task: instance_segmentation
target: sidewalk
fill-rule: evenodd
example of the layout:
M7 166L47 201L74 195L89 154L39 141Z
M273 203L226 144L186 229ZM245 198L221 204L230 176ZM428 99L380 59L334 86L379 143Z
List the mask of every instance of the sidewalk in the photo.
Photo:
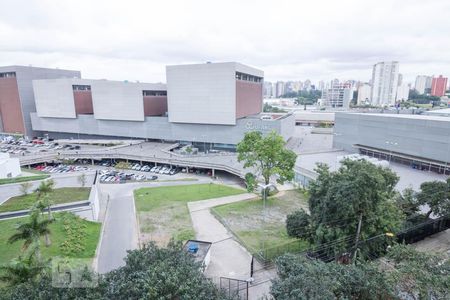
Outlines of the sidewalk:
M237 195L187 203L190 212L194 230L195 230L197 239L212 242L211 251L211 260L205 272L206 276L211 278L216 282L222 277L226 277L243 280L249 279L250 275L250 267L252 256L246 249L233 239L233 235L212 215L209 209L214 206L247 200L257 197L255 194L246 193ZM258 299L269 293L271 284L269 279L273 278L273 272L267 272L263 271L258 274L257 280L260 284L249 287L249 299ZM255 268L258 268L255 262Z

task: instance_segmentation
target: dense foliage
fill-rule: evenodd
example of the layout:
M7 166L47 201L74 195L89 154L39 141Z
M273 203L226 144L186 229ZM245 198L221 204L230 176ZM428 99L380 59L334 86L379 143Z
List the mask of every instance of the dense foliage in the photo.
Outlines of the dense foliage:
M244 138L237 146L238 160L244 162L244 168L252 168L255 176L262 176L266 185L270 183L271 177L276 175L278 183L282 184L286 181L292 180L294 176L293 168L296 160L296 154L292 151L284 148L285 142L282 136L273 131L263 137L262 132L253 131L245 134Z
M263 112L267 112L280 113L286 113L286 110L281 109L277 107L271 105L267 103L265 103L263 107Z
M428 205L429 209L427 213L427 217L433 214L438 217L443 216L450 216L450 178L448 178L446 182L442 181L435 181L425 182L421 184L420 188L420 192L416 194L417 200L418 205Z
M288 235L292 237L303 238L310 238L311 227L310 229L311 218L307 212L302 209L288 215L286 219L286 227Z
M130 251L126 257L125 266L98 277L98 286L87 288L56 288L52 286L51 275L49 271L45 272L36 280L30 280L12 287L3 288L0 299L168 299L226 299L211 281L205 278L201 271L200 265L186 252L182 250L179 244L172 243L166 248L160 248L151 242L142 249Z
M287 254L277 259L276 263L279 277L279 279L275 280L271 288L271 292L275 299L280 300L292 300L315 299L327 300L336 299L390 299L392 291L382 273L378 272L375 266L369 264L365 265L345 265L334 263L325 263L319 260L311 260L299 255Z
M370 299L447 299L450 288L450 261L444 257L418 252L409 246L397 245L389 250L387 259L366 263L359 263L348 265L339 264L334 262L326 263L319 260L311 260L298 255L285 255L279 258L276 262L279 278L273 282L271 291L276 300L326 299L359 299L363 300Z
M354 251L356 240L358 224L361 223L358 248L364 256L372 254L384 249L391 239L387 234L398 231L403 222L404 216L394 200L395 193L394 188L399 178L389 169L376 166L368 161L362 160L357 161L345 160L337 171L331 172L327 165L318 165L316 170L319 175L315 181L311 183L309 190L310 196L309 201L310 223L302 221L305 226L294 229L290 228L289 232L301 232L303 237L309 236L310 240L315 247L324 257L337 258L345 252ZM365 240L376 236L380 237L365 244Z

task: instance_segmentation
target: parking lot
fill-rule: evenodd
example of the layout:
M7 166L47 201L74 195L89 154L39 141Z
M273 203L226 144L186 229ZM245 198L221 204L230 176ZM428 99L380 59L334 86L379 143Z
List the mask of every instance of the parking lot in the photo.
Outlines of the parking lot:
M81 150L104 149L105 147L101 146L80 144L72 143L68 141L60 142L50 139L46 139L41 137L29 140L19 137L10 136L0 136L0 152L8 153L12 156L16 156L35 155L40 153L53 152L63 151L70 150Z

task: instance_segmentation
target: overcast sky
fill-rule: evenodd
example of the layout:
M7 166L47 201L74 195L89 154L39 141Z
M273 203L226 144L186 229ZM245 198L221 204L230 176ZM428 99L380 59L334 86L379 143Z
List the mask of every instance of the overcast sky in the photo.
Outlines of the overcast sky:
M370 80L372 65L378 61L395 60L400 61L400 71L408 81L412 82L418 74L439 74L450 75L450 0L358 0L300 1L228 0L216 1L178 0L142 1L124 0L120 1L80 0L0 0L0 65L15 64L65 68L81 70L83 77L152 82L165 82L165 65L187 63L238 61L264 70L266 80L330 80L334 78L364 80Z

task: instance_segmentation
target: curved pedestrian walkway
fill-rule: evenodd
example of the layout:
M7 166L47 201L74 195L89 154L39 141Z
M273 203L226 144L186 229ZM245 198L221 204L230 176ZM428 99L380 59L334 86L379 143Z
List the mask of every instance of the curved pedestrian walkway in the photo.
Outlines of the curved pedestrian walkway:
M230 196L200 201L189 202L188 205L194 229L196 233L196 239L206 241L212 242L210 262L205 272L206 276L211 278L215 281L218 281L220 277L226 277L243 280L248 280L250 277L250 268L252 257L250 253L234 239L232 234L211 214L210 209L215 206L252 199L255 198L255 194L246 193L244 194ZM259 299L264 296L269 294L271 284L270 280L274 278L276 272L272 271L264 271L258 273L258 284L250 285L249 292L249 299ZM259 270L261 267L255 266Z

